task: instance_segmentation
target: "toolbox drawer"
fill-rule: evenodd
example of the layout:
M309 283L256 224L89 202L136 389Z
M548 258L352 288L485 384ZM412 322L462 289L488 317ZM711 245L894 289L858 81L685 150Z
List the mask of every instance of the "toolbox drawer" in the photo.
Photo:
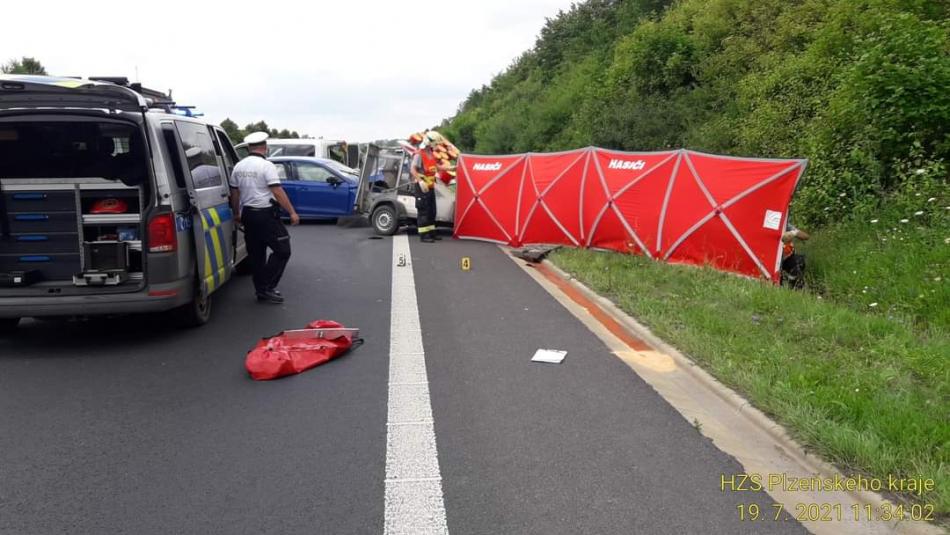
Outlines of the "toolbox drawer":
M74 233L65 233L61 234L28 234L12 235L9 240L0 240L0 254L22 254L45 253L78 253L80 249L78 235Z
M30 271L35 270L40 271L44 280L71 280L73 276L81 271L80 254L1 254L0 259L0 272Z
M8 212L29 212L76 211L76 193L72 190L59 190L55 191L7 191L2 194L6 197L6 204Z
M32 213L8 213L11 234L25 234L36 233L41 234L63 232L76 232L78 225L77 214L73 212L36 212Z

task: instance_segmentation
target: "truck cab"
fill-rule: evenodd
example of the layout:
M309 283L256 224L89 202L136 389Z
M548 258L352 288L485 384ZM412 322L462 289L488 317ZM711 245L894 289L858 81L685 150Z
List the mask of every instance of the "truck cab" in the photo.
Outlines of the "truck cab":
M412 156L406 150L383 148L371 144L367 149L360 176L360 186L357 196L357 211L369 220L378 235L393 235L403 226L416 226L418 213L415 204L415 187L409 169ZM440 181L436 181L435 185L437 213L436 218L436 225L446 227L454 225L456 196L454 189L447 186Z

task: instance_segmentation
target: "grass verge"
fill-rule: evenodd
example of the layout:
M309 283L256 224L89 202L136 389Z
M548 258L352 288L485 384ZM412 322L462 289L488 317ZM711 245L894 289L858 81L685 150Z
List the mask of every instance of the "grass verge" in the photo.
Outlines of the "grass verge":
M855 305L807 292L796 292L710 270L656 263L642 257L583 250L560 249L549 257L554 263L650 327L660 337L671 343L785 426L800 442L850 473L859 473L887 480L887 476L928 478L936 481L936 489L919 497L905 494L906 499L932 505L944 520L950 509L950 334L927 322L862 310Z

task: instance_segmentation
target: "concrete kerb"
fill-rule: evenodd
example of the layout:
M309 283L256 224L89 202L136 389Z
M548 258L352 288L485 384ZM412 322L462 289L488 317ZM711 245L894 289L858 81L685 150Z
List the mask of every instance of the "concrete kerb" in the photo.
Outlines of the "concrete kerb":
M688 357L658 337L647 327L623 311L608 299L598 294L551 262L544 260L544 265L556 273L568 283L599 305L615 319L653 347L669 355L685 370L704 386L754 422L760 428L785 445L789 453L795 453L800 458L799 463L815 472L830 470L835 473L837 468L808 454L803 447L794 440L782 426L774 421L733 390L723 384Z
M723 401L739 415L773 440L779 453L798 466L802 472L825 478L840 475L844 477L838 469L830 463L808 453L802 445L795 441L784 427L774 421L733 390L725 386L688 357L655 335L645 326L624 312L612 302L598 294L549 261L544 261L542 265L599 307L623 327L658 351L667 355L699 385ZM911 535L927 535L945 533L940 527L928 523L905 520L896 522L875 521L875 528L889 529L893 532ZM882 506L894 506L893 502L872 491L842 491L860 506L869 505L877 511ZM502 247L503 251L515 262L521 265L525 262L513 256L509 248ZM831 528L813 523L805 523L808 528ZM674 402L668 399L682 415L683 409ZM810 529L816 532L827 532L826 529ZM859 529L858 525L850 526ZM735 453L725 451L731 455Z

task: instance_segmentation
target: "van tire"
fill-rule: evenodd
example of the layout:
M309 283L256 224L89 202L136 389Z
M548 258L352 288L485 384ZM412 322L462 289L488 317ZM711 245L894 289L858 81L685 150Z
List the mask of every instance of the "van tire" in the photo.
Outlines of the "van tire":
M392 236L398 231L399 227L398 215L394 207L388 204L384 204L375 208L370 219L377 235Z
M212 296L208 295L202 298L202 292L196 276L192 301L174 310L175 317L180 326L187 328L199 327L205 324L210 320L212 309Z
M19 323L20 319L19 317L15 317L11 318L0 318L0 334L7 334L15 332Z

